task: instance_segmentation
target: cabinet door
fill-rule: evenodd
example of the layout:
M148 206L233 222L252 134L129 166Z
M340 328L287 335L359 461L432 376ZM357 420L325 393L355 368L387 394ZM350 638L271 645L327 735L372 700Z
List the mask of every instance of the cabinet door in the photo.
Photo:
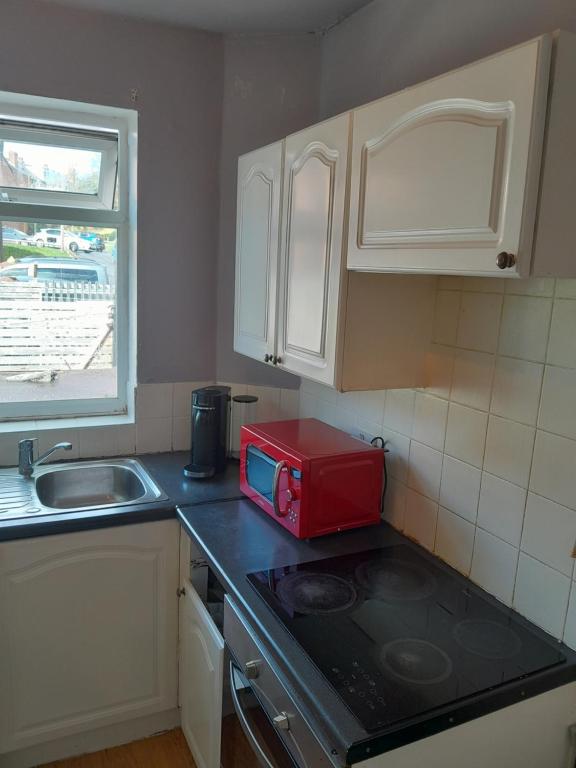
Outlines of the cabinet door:
M263 361L266 355L275 354L276 307L282 160L282 141L241 157L238 167L236 264L235 287L235 322L234 345L235 351Z
M333 386L336 378L338 325L343 297L342 254L350 117L346 114L287 138L285 142L284 180L280 281L279 286L279 311L278 352L281 367L294 373Z
M177 603L179 526L175 520L6 543L0 546L0 724L0 753L177 707Z
M181 723L184 734L198 768L220 768L220 755L224 653L224 641L206 608L195 591L190 581L185 581L180 604L179 669L179 700L181 711Z
M544 37L368 105L354 112L348 268L379 271L408 271L509 276L529 274L546 104L551 39ZM503 251L515 255L516 265L502 271L497 266L497 255Z

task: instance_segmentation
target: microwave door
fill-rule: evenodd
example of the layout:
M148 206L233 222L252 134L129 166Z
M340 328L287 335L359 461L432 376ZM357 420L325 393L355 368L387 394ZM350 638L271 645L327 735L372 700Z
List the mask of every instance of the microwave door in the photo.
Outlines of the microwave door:
M248 484L264 498L269 502L278 518L287 514L281 510L279 501L280 483L283 472L288 472L290 467L288 462L284 460L277 461L253 445L248 445L247 450L246 475Z

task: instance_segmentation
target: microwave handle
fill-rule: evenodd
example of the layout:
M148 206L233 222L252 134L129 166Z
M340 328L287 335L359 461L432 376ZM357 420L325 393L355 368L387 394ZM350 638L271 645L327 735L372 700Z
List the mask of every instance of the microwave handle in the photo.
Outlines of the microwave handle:
M273 477L272 498L274 512L278 518L286 516L286 513L281 511L279 501L279 482L282 471L289 468L288 462L284 460L279 460L276 464Z
M234 662L230 662L230 688L235 711L243 731L256 757L258 764L264 768L278 768L275 764L271 762L268 756L258 741L249 722L249 717L246 713L239 698L238 690L241 685L237 680L238 671Z

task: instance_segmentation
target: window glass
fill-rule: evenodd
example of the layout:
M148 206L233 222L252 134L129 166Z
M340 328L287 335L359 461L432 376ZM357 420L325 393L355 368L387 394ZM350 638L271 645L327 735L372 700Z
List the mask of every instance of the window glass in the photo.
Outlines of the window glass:
M57 191L94 195L98 194L102 156L101 152L82 149L0 140L2 155L0 162L0 186L18 188Z
M117 270L117 229L108 227L72 226L50 223L3 222L0 249L0 403L57 400L66 400L117 397L117 299L116 292ZM12 230L25 233L27 240L24 244L3 237Z

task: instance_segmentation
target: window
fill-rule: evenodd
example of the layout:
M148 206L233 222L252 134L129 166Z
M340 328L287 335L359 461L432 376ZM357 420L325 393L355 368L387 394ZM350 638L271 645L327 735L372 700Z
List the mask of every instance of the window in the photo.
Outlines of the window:
M136 112L0 93L0 420L13 420L127 413L134 365L129 319L134 315L134 306L129 306L134 259L135 227Z

